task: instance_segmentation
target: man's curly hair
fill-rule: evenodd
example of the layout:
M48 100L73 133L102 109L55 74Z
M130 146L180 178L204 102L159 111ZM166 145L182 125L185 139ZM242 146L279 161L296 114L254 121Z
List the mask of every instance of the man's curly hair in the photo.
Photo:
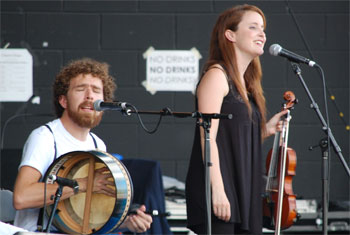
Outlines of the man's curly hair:
M84 58L77 60L73 61L61 69L61 70L57 75L55 81L53 85L53 98L55 109L56 115L59 119L62 115L64 110L60 104L59 99L62 95L66 96L67 94L71 79L72 79L82 74L85 75L90 74L95 77L100 78L103 84L103 89L104 101L109 102L113 101L114 96L114 92L116 88L116 84L113 77L109 73L109 65L106 63L102 63L92 59L88 58Z

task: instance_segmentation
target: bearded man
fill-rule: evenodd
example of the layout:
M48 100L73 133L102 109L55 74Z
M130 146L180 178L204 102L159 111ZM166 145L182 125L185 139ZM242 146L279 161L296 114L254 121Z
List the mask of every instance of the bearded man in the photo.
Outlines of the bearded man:
M14 225L30 231L36 231L37 227L39 212L39 208L44 207L44 183L41 182L48 168L56 158L72 151L86 151L94 149L106 151L106 146L102 140L89 131L99 124L102 118L102 112L95 111L93 107L94 101L99 100L112 101L116 85L112 76L109 75L108 65L88 58L74 61L61 69L55 80L53 87L53 98L57 119L54 120L32 131L24 146L22 160L19 167L19 170L14 189L13 200L14 207L18 210L15 218ZM135 215L128 216L120 227L129 229L134 232L144 232L149 229L152 222L152 217L145 213L146 209L143 204L137 211ZM102 193L109 196L115 196L115 190L107 185L113 185L113 181L107 180L113 176L107 172L107 168L101 168L95 171L94 177L93 192L98 193ZM46 195L47 206L54 203L51 197L56 191L59 185L55 184L47 184ZM69 187L63 187L62 200L66 199L78 192ZM87 186L87 178L76 179L79 186L78 188L79 192L86 192Z

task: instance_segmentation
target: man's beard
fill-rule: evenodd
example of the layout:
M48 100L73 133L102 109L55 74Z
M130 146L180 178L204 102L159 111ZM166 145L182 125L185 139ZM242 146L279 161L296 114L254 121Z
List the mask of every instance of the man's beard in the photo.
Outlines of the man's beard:
M67 104L67 111L68 115L73 121L74 122L81 127L91 129L97 126L101 121L103 112L98 112L96 111L88 113L83 113L79 112L79 108L78 111L76 111L71 108L69 102ZM89 102L84 102L79 105L79 107L90 105L89 106L93 107L93 103Z

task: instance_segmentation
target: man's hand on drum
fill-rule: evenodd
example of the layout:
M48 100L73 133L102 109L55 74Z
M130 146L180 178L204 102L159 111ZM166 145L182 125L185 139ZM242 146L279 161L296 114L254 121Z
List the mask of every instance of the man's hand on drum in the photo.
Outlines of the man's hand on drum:
M146 209L145 205L141 205L136 211L138 213L130 215L129 215L120 227L122 228L126 228L130 230L132 232L140 233L145 232L150 228L152 221L153 221L151 216L150 215L145 213Z
M110 196L115 197L115 187L108 187L110 186L114 186L114 181L108 179L112 179L112 175L107 167L103 167L96 170L95 171L94 175L93 192L100 193ZM79 191L84 192L86 192L87 188L87 178L77 179L79 186Z

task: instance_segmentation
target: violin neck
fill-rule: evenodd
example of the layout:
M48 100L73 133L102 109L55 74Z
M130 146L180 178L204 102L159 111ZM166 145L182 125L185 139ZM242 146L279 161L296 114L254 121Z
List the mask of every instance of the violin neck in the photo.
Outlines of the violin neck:
M287 153L287 148L289 129L289 122L291 118L290 113L289 111L283 124L281 140L281 151L280 158L281 156L280 163L280 174L278 196L278 202L276 219L275 230L275 234L278 235L280 234L281 224L283 198L284 190L286 169Z
M289 121L291 117L289 110L286 116L283 121L282 131L280 132L276 132L274 139L271 157L268 173L267 181L265 191L266 189L266 192L276 191L278 186L276 186L275 181L271 180L277 177L278 173L277 169L278 165L278 158L279 156L283 156L283 149L288 147L287 146L289 125Z
M265 187L266 192L270 192L274 190L276 190L276 188L273 182L273 179L276 178L277 174L277 164L279 152L279 148L280 144L281 134L280 132L276 132L274 139L270 162L269 167L267 179L266 188Z
M281 134L281 142L280 142L282 147L284 148L285 147L286 149L288 142L289 126L290 121L291 117L290 112L289 110L288 112L285 119L283 123Z

